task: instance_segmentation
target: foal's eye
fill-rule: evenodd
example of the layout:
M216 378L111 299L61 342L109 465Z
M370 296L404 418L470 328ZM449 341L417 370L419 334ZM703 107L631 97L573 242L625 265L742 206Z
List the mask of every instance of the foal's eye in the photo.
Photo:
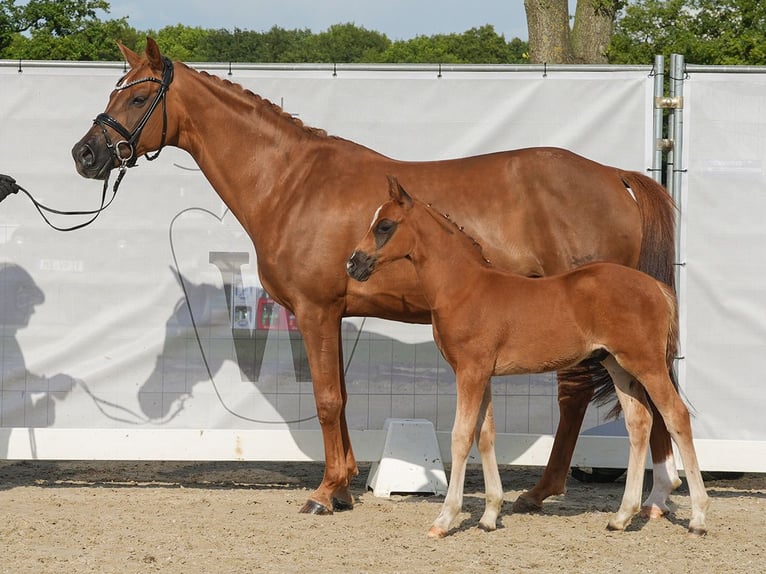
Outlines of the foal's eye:
M378 224L376 228L376 232L382 234L387 234L391 232L395 228L396 224L392 221L387 219L382 219Z

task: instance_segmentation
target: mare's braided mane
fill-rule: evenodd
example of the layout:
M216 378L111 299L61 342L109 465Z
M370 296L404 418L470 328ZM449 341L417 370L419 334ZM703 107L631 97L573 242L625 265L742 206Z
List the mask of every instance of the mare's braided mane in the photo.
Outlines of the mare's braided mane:
M235 83L216 75L203 71L198 71L201 75L214 81L221 83L225 86L239 90L248 97L252 98L256 104L264 104L279 116L289 120L294 124L310 134L320 137L332 137L325 130L305 125L302 120L291 114L283 110L283 108L267 99L245 88L240 84Z

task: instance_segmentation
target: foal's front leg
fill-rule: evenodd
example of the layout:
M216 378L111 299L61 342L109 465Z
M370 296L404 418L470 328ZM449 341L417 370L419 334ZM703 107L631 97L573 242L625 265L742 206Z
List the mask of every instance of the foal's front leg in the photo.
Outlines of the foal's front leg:
M495 438L496 432L493 411L491 379L485 387L484 399L482 405L476 430L476 441L481 458L485 487L485 511L480 520L479 527L487 531L494 531L496 527L496 522L502 506L503 498L503 491L498 468L495 449Z
M482 378L474 375L468 375L456 369L457 381L457 405L451 440L451 451L452 463L448 490L440 512L427 534L433 538L441 538L447 535L450 525L462 508L465 473L467 460L473 441L474 432L477 427L480 413L485 400L485 391L484 387L488 385L489 375Z

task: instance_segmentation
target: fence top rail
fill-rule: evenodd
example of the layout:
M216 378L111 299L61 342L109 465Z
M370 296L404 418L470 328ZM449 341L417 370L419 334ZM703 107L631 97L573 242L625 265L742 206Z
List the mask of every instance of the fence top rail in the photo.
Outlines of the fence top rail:
M746 65L703 65L685 64L685 70L687 74L700 73L725 73L748 74L766 74L766 66Z
M217 70L233 73L237 71L303 71L310 72L323 71L335 73L344 71L357 72L433 72L437 73L462 72L496 72L518 73L522 72L543 74L573 72L643 72L650 74L654 67L650 65L548 64L442 64L438 63L406 64L366 64L344 63L239 63L217 62L187 62L190 66L211 71ZM99 69L126 69L125 62L38 60L0 60L0 68L14 68L21 71L26 68Z

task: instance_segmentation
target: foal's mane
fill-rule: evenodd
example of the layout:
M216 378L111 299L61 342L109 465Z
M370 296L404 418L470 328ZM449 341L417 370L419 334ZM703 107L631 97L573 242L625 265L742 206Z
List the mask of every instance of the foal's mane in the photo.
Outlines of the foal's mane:
M481 258L487 265L491 265L491 261L485 256L481 244L473 237L466 232L463 226L452 220L449 214L441 212L435 209L432 204L422 203L428 213L448 231L453 234L455 230L469 242L474 249L476 249Z
M307 126L298 118L284 111L283 108L267 99L245 88L240 84L232 82L219 76L203 71L194 70L204 77L215 83L221 84L228 89L239 91L248 98L252 98L255 105L266 107L282 118L286 119L309 134L319 137L332 137L324 129Z

